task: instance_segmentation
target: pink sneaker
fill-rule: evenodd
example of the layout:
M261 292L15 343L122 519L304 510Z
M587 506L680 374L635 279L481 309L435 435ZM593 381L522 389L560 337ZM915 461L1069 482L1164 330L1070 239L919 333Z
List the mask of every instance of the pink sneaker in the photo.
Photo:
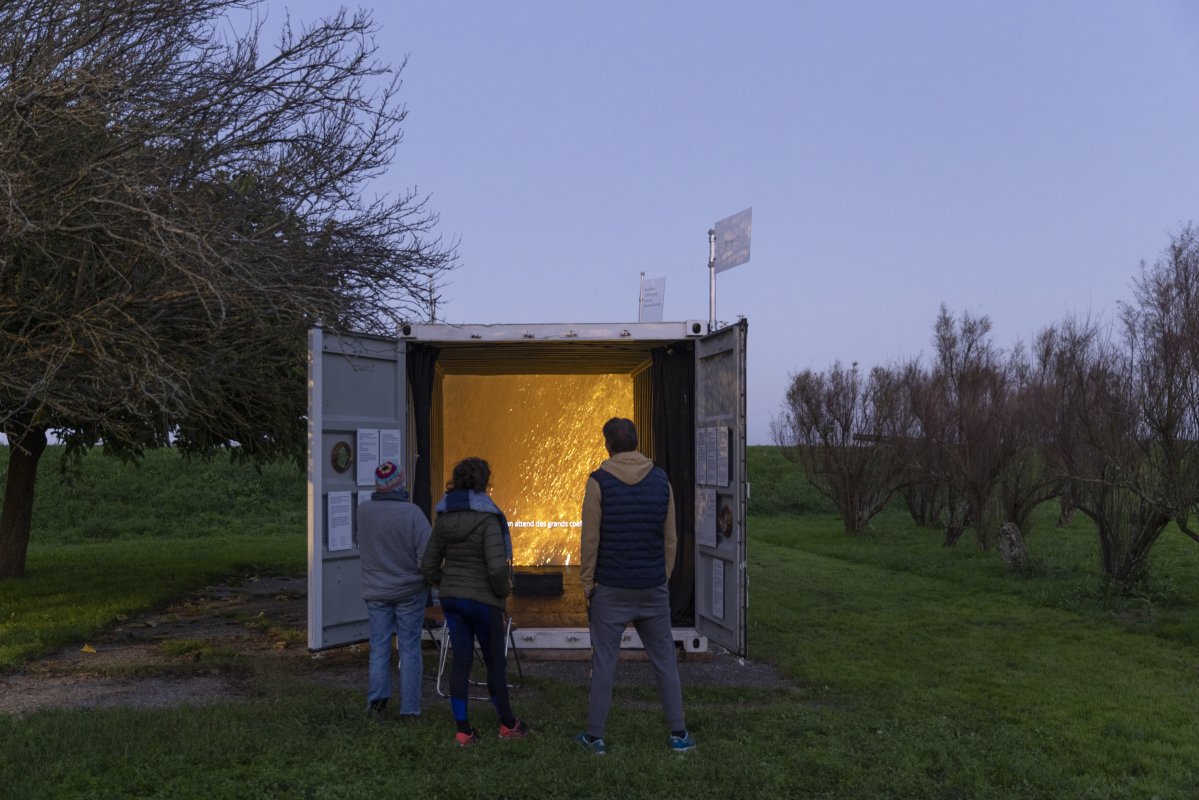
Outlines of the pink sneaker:
M457 732L455 736L455 741L458 747L466 748L478 744L481 739L473 729L470 733Z
M529 734L529 726L524 722L518 719L512 727L510 728L501 723L498 736L502 739L518 739L523 738Z

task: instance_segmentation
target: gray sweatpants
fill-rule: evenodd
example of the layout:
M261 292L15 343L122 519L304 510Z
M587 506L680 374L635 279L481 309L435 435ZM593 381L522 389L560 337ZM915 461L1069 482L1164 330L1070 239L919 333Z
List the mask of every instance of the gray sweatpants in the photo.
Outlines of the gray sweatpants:
M587 733L594 737L602 737L610 707L615 669L618 661L621 639L627 624L634 624L655 674L662 708L670 731L685 729L681 687L670 621L669 591L666 585L645 589L629 589L598 585L590 602L589 627L593 652Z

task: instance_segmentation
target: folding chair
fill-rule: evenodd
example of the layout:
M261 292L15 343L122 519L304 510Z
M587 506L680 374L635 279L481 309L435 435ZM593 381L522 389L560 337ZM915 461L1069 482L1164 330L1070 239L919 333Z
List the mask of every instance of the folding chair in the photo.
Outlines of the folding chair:
M448 690L443 690L442 683L451 649L451 645L447 621L442 613L441 624L433 638L440 645L439 660L435 687L438 695L442 697L450 697ZM523 670L513 633L514 625L512 617L507 615L505 630L505 639L504 658L508 659L510 654L517 673L517 681L508 683L508 689L519 689L523 684ZM482 654L476 641L474 663L483 664ZM486 686L486 680L481 681L471 678L468 684L472 686ZM470 695L471 699L487 700L491 698L486 696Z

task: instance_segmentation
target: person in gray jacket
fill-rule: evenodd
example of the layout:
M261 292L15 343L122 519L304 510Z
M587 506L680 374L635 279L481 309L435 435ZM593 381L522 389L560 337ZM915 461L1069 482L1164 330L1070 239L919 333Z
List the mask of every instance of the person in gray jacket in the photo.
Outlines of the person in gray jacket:
M368 501L359 505L357 516L363 598L368 608L370 639L368 686L368 713L383 715L392 690L391 673L392 635L396 636L399 653L400 691L400 714L403 719L420 715L423 668L421 649L421 630L427 602L428 588L420 566L431 532L429 521L418 507L409 501L404 471L391 461L385 461L375 471L375 491Z
M622 636L628 623L634 625L656 677L661 705L670 731L668 746L672 752L684 753L695 749L696 743L685 727L681 686L671 625L668 580L674 565L677 544L673 493L666 473L637 450L638 440L635 424L626 418L611 418L602 430L609 457L590 475L585 489L582 512L580 579L587 601L592 653L592 665L587 728L574 739L594 755L606 754L604 735Z
M461 748L477 744L480 738L468 720L468 684L476 639L487 670L487 686L500 720L499 737L505 739L523 738L529 727L515 716L510 705L506 673L504 614L512 583L512 550L507 518L486 493L491 473L487 461L472 456L455 465L444 498L438 503L432 536L421 566L427 580L439 588L440 602L448 625L453 656L450 678L451 705L457 729L455 741Z

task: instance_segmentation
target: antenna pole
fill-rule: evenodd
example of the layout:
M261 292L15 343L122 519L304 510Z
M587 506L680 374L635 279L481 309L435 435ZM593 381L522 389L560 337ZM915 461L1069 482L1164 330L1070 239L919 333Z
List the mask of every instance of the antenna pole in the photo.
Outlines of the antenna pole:
M715 250L715 229L708 230L709 246L709 260L708 264L709 272L709 294L710 298L709 307L709 317L708 332L714 332L716 325L716 302L715 297L716 293Z
M640 275L639 300L638 305L638 322L643 322L644 294L645 272L641 270Z

